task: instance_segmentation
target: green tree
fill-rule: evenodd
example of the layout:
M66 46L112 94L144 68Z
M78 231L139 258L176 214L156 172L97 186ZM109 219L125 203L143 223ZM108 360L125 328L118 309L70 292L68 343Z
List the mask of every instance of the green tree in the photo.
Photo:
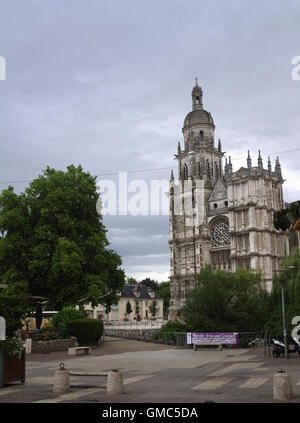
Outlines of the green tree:
M149 308L150 314L151 312L152 317L155 317L157 313L157 302L154 300L151 304L151 306Z
M125 312L126 316L127 316L132 313L132 309L131 304L128 299L128 302L126 304L126 314Z
M234 273L230 274L222 270L218 270L214 272L210 266L206 266L198 275L198 284L195 288L191 290L182 311L183 318L188 327L192 330L211 331L253 331L263 329L269 313L269 296L264 287L261 274L253 270L239 269Z
M155 281L149 278L146 278L142 280L139 283L139 285L142 285L150 288L154 291L156 292L158 288L159 285L158 282Z
M156 292L160 298L161 297L163 300L163 315L166 316L168 315L170 302L170 283L168 280L167 282L163 282L159 283Z
M6 288L0 290L0 316L4 317L6 321L6 332L7 336L12 336L14 331L22 327L22 320L25 319L27 313L34 310L30 307L27 302L27 282L17 282L12 283Z
M289 207L281 210L277 211L274 212L273 220L274 226L277 230L286 230L291 228L292 226L296 221L296 220L300 218L300 200L290 203Z
M83 313L80 311L74 308L70 307L66 307L61 310L53 317L51 322L52 324L59 334L60 337L65 338L70 337L71 333L68 326L71 321L75 320L84 318L83 317Z
M280 276L274 275L272 289L270 300L270 309L271 311L267 323L268 328L272 330L272 334L281 335L283 332L282 308L281 285L279 278L283 278L285 299L285 300L287 331L290 335L292 328L291 321L294 316L300 315L300 261L299 250L297 249L290 255L283 258L281 265L281 269L287 269L292 266L294 268L280 274Z
M17 281L27 281L29 294L49 297L49 307L59 310L64 307L74 305L83 298L94 306L100 302L104 304L116 301L116 292L121 290L124 283L124 273L121 267L121 258L112 250L108 248L109 244L101 217L95 208L99 197L96 185L96 178L83 171L82 166L75 167L71 164L65 173L48 167L38 178L32 181L24 193L17 195L11 187L1 192L0 199L0 276L3 284ZM110 294L99 301L99 298L108 293Z
M130 285L134 285L138 284L138 282L135 278L131 277L126 277L126 284Z

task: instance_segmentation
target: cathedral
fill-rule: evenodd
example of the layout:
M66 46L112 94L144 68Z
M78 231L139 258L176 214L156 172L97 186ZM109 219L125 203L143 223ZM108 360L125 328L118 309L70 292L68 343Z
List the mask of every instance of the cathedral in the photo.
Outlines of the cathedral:
M183 124L183 146L179 143L175 157L178 162L178 183L175 182L173 172L171 173L169 194L170 206L170 235L169 239L170 255L170 274L171 296L169 319L176 319L178 311L184 304L189 290L196 286L196 276L207 263L214 269L222 269L232 273L238 268L252 268L263 271L266 289L271 290L273 271L279 268L279 258L289 253L289 236L284 232L275 230L273 223L273 212L285 207L283 199L282 188L283 181L279 159L275 159L275 167L273 168L269 157L265 168L259 151L257 163L252 163L249 151L245 161L245 167L234 170L230 158L223 163L224 154L220 139L216 145L214 137L215 126L212 114L203 108L203 92L196 79L196 83L192 91L192 110L187 115Z

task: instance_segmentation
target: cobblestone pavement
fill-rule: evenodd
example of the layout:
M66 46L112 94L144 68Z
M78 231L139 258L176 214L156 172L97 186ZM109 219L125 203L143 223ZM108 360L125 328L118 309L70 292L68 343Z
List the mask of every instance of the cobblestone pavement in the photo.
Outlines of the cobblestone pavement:
M33 354L27 356L26 377L26 385L11 384L0 389L0 403L7 403L200 403L206 402L227 403L274 403L273 396L273 377L275 372L282 369L290 373L292 377L295 399L289 402L300 403L300 357L294 354L287 360L270 356L264 354L264 348L242 349L224 348L221 352L214 349L204 349L196 352L191 349L179 349L169 346L121 339L107 338L105 344L92 348L92 354L72 357L65 352L46 354ZM55 372L62 361L68 370L79 371L106 371L118 368L124 375L125 394L117 396L107 395L105 391L106 377L71 376L71 393L57 395L52 392Z

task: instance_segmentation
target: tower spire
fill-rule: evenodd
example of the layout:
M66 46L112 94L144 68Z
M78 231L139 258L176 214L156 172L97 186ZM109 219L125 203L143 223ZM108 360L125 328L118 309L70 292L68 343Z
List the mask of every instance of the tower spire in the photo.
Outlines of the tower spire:
M269 175L271 176L272 171L272 167L270 158L268 155L268 167Z
M196 76L195 81L195 85L192 91L192 96L193 110L197 110L197 109L201 110L203 109L202 96L203 94L202 89L198 84L198 79Z
M219 137L218 144L218 151L221 152L222 151L222 147L220 138Z
M249 150L248 150L247 165L248 169L250 170L252 166L252 163Z
M263 164L261 156L261 153L259 149L258 164L258 166L261 170L263 168Z

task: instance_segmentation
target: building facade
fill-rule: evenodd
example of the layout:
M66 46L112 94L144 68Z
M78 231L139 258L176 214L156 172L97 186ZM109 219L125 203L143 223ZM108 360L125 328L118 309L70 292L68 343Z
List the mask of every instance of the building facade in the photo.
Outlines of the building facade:
M85 309L88 313L89 317L94 318L99 318L106 321L124 321L125 318L129 321L133 321L139 319L150 319L152 318L163 319L163 299L158 296L157 293L150 288L142 285L124 285L122 291L119 295L120 298L117 304L113 304L109 313L106 313L105 306L100 304L94 309L91 304L85 305ZM126 308L128 302L130 303L132 312L130 314L126 314L127 310ZM155 301L156 306L155 315L150 311L153 311L152 306Z
M178 311L184 304L188 293L196 284L196 276L207 263L214 269L223 269L229 272L234 271L238 268L254 268L263 272L267 290L271 288L273 272L279 268L279 258L289 253L289 238L286 233L275 230L273 224L273 212L285 207L283 199L282 188L283 180L278 156L273 169L269 158L265 169L259 152L257 163L253 164L249 152L245 160L246 166L234 171L230 158L223 163L224 154L220 139L216 144L214 136L215 125L211 114L203 109L203 92L197 81L192 91L192 110L185 118L182 131L183 135L183 147L178 143L176 158L178 162L178 183L175 183L173 172L171 173L169 194L170 204L170 280L171 286L170 319L175 319Z

